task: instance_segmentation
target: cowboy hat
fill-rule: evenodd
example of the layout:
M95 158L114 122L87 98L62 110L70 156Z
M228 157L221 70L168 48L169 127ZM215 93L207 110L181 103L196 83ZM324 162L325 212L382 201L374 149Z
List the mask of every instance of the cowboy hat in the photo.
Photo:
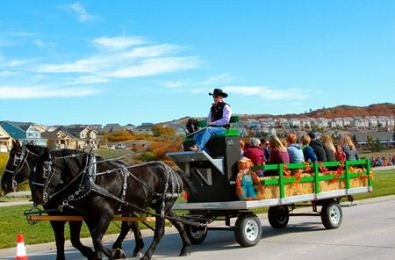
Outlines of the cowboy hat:
M221 97L225 98L229 95L228 94L224 92L220 89L214 89L213 93L209 93L209 95L216 96L223 96Z

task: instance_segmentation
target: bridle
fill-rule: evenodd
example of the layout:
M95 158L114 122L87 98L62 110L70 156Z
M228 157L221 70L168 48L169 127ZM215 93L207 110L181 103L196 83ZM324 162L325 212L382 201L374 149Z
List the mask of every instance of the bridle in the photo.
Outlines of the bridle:
M15 154L13 164L16 168L13 170L5 169L4 172L9 172L12 176L12 190L16 190L18 184L16 180L16 178L19 172L24 168L25 164L27 165L29 174L31 172L31 168L27 160L30 154L36 156L34 157L38 157L39 155L33 152L32 152L24 146L23 146L21 152L15 152Z
M41 178L43 182L37 182L36 180L38 176L37 175L37 170L34 171L32 175L30 180L30 184L36 186L43 188L43 195L42 193L43 198L42 198L45 205L54 195L48 193L48 187L51 183L52 179L55 177L56 173L59 174L59 173L56 169L56 160L63 159L79 157L84 155L83 153L67 155L63 156L56 156L52 157L51 153L49 153L48 157L44 162L43 160L42 171L42 175L39 177ZM71 183L68 183L64 188L68 187ZM58 191L54 194L57 195Z

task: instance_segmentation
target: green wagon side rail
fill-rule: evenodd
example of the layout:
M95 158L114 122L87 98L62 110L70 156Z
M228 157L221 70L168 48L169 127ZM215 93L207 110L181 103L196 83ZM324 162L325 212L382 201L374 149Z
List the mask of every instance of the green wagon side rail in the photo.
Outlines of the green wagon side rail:
M312 183L314 186L314 193L317 194L321 193L320 186L320 182L329 181L335 181L337 180L345 182L345 189L349 190L351 187L350 181L355 178L366 178L369 191L372 191L373 177L369 160L351 160L353 161L337 162L311 163L312 164L271 164L253 167L254 171L258 170L271 171L277 171L278 175L274 176L270 179L264 179L260 182L265 186L278 186L279 190L280 199L285 198L285 188L287 184L298 183ZM306 169L310 170L310 175L299 177L291 173L300 170L305 171ZM287 172L289 176L285 176L283 172ZM331 170L324 171L320 171L326 168Z

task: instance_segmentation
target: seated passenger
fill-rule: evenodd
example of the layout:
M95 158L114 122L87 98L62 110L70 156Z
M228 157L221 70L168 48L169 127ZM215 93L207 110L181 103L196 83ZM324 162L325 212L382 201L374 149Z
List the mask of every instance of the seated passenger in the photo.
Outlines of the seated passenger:
M359 158L358 153L354 144L350 137L347 135L345 135L341 137L340 142L341 145L343 150L346 155L346 160L358 160Z
M269 150L270 146L269 141L267 141L263 138L259 141L261 141L262 148L264 152L265 160L266 161L268 161L270 156L270 148Z
M324 150L325 150L327 161L336 161L336 151L335 147L333 143L332 137L329 135L326 134L322 136L322 142Z
M343 150L341 145L339 143L336 147L336 160L339 161L345 161L346 159L346 155Z
M316 137L315 133L311 132L307 134L309 135L311 139L310 144L311 148L313 148L317 157L317 160L321 162L326 162L327 160L326 154L322 144L320 140L316 139Z
M301 139L303 147L303 151L304 157L306 162L310 162L312 163L317 162L317 156L314 150L310 145L310 142L311 140L309 135L303 135Z
M249 142L250 146L249 147L245 149L244 154L245 157L249 158L252 162L254 166L260 166L265 164L264 153L264 152L260 147L261 143L259 139L257 138L250 138ZM255 172L259 177L263 177L263 170L259 170Z
M280 139L276 136L274 136L274 135L270 137L269 141L271 149L268 163L271 164L279 164L283 163L284 164L288 164L290 161L289 155L287 150L284 146Z
M209 93L209 95L212 95L214 99L214 103L211 107L208 117L208 127L201 131L194 134L195 145L188 148L193 151L200 151L204 149L206 144L210 139L213 136L219 135L223 135L230 126L229 124L231 116L231 109L229 105L222 100L229 95L220 89L214 89L213 93Z
M303 163L304 161L304 157L302 148L300 144L297 144L297 137L295 134L291 133L292 134L289 134L287 138L288 146L287 150L289 155L290 163Z

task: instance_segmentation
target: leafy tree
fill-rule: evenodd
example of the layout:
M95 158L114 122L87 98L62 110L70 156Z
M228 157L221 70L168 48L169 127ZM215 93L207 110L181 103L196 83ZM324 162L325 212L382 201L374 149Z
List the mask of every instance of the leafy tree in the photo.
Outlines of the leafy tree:
M107 133L104 136L105 139L109 141L121 141L132 140L134 137L133 133L127 130L117 130L119 131L115 131Z
M367 143L369 150L373 152L375 151L375 147L372 135L370 133L367 137Z
M176 129L169 127L158 125L156 125L152 127L152 129L154 136L172 136L176 135Z
M377 138L375 142L375 146L374 144L375 148L375 150L378 152L380 152L383 148L381 143L379 139Z

